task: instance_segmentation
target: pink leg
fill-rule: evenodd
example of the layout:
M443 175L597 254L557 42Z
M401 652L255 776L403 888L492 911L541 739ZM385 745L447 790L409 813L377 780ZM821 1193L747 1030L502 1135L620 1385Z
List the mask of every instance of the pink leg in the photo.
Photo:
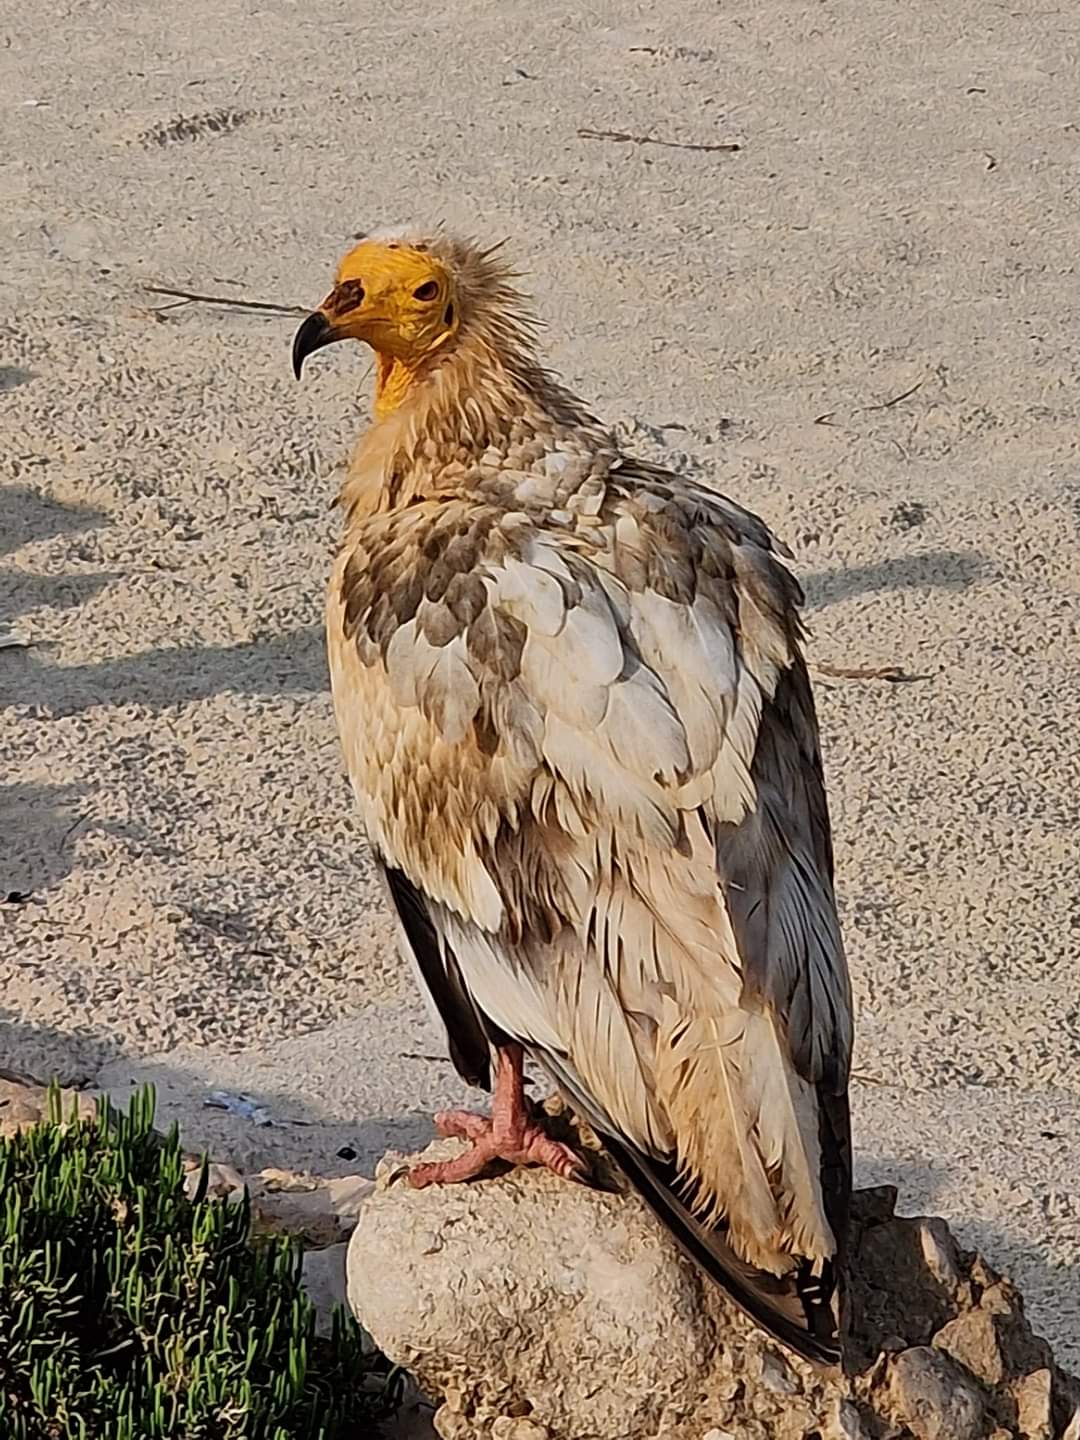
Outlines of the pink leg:
M416 1189L433 1184L448 1184L472 1179L497 1160L516 1165L542 1165L566 1179L584 1179L586 1171L583 1163L570 1147L552 1139L533 1115L524 1091L523 1052L519 1045L512 1044L498 1050L491 1118L461 1110L442 1111L435 1116L435 1124L441 1135L469 1140L470 1148L452 1160L418 1165L409 1172L409 1182Z

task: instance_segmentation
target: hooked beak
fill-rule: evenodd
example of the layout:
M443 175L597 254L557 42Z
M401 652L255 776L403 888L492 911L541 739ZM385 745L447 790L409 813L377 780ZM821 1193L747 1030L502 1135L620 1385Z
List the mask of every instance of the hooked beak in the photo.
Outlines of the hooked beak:
M304 361L313 352L330 344L341 337L323 311L317 310L308 315L300 325L295 334L292 347L292 363L296 379L300 380Z

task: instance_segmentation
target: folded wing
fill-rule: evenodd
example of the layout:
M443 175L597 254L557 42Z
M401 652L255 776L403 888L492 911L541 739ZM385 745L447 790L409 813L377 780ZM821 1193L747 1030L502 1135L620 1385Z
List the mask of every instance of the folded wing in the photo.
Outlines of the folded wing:
M364 636L365 610L343 583L344 641L331 652L340 722L354 776L371 737L348 707L357 665L386 690L383 710L397 728L387 765L413 778L426 774L447 815L420 835L422 800L380 776L357 783L409 945L450 1034L455 1064L473 1084L486 1080L486 1045L508 1036L523 1043L609 1144L628 1175L681 1243L757 1320L813 1360L836 1359L836 1301L851 1176L846 1094L851 1042L850 995L832 888L831 842L812 698L798 643L798 586L773 554L770 535L754 517L710 493L645 475L611 489L601 512L579 526L495 527L467 574L444 566L434 584L420 574L388 635ZM444 509L431 525L452 525Z

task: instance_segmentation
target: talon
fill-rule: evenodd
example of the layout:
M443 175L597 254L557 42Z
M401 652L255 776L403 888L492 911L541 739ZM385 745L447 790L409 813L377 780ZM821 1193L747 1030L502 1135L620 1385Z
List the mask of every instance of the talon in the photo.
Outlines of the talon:
M545 1166L565 1179L582 1179L586 1173L584 1164L568 1145L553 1140L537 1127L526 1133L522 1162Z

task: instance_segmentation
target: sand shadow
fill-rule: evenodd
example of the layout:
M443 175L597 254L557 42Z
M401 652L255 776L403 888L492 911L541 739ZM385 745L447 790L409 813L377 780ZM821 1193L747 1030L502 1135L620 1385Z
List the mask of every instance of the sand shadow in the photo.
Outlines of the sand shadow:
M118 1055L121 1047L109 1036L93 1027L76 1027L63 1031L51 1026L27 1022L8 1011L0 1009L0 1071L47 1085L55 1079L65 1086L86 1088L100 1068Z
M138 705L157 711L227 693L246 695L322 694L330 689L322 627L313 625L280 635L229 646L182 647L153 651L85 665L57 667L42 661L32 652L17 652L0 673L0 704L24 704L45 707L53 718L73 715L98 705Z
M97 528L108 523L110 518L106 513L93 507L56 501L29 486L16 484L3 486L1 491L4 521L0 536L0 553L10 553L28 544L59 535L81 532ZM0 389L4 371L0 366ZM26 578L22 571L18 578Z
M904 590L935 590L962 591L986 574L986 557L975 551L933 550L914 555L888 558L868 565L811 573L802 579L810 610L865 594Z
M72 535L94 529L107 522L107 516L94 508L57 502L26 486L4 486L0 494L0 504L3 508L3 524L0 528L0 553L13 553L25 545L64 535ZM3 566L0 570L0 624L7 630L21 616L38 609L75 609L117 577L114 573L100 572L86 575L37 573ZM0 669L0 686L4 686L24 672L28 662L26 651L5 651ZM0 368L0 389L3 374Z
M11 391L31 382L36 376L35 372L16 365L0 365L0 394Z
M188 1148L235 1164L249 1172L268 1167L303 1169L326 1178L374 1173L375 1165L389 1149L413 1152L426 1146L435 1134L429 1110L416 1107L395 1113L343 1115L328 1096L327 1104L316 1104L282 1088L248 1083L230 1072L223 1080L210 1069L196 1071L171 1065L166 1058L134 1056L108 1028L87 1026L64 1029L24 1021L0 1009L0 1069L48 1085L52 1080L81 1089L94 1088L103 1074L114 1102L122 1104L148 1082L154 1086L163 1127L178 1117ZM207 1102L217 1093L247 1100L270 1121L266 1124ZM391 1063L406 1081L401 1093L410 1091L407 1078L413 1066L420 1090L431 1074L418 1071L425 1057L394 1056ZM455 1103L461 1103L469 1093L457 1086Z
M31 903L35 895L62 880L73 868L73 831L86 819L90 793L85 786L23 782L9 757L4 769L5 784L0 791L0 901L16 904ZM94 507L60 502L26 485L5 485L0 495L5 520L0 531L0 551L12 553L27 545L93 530L109 522L108 514ZM115 577L111 574L51 575L0 567L0 621L6 629L20 615L41 607L77 607ZM49 670L33 649L10 649L0 653L0 704L31 705L37 702L27 676ZM139 839L138 827L117 827Z
M22 782L16 779L0 788L0 899L0 904L18 905L39 903L44 893L61 882L77 866L76 845L79 832L88 827L100 833L116 836L143 847L148 841L147 832L135 822L104 821L95 817L93 791L82 784L46 784Z
M59 575L45 575L7 570L0 572L0 613L7 624L26 614L39 609L74 609L95 596L104 586L121 577L116 572L99 572L87 576L67 574Z
M0 704L43 707L51 718L76 714L93 706L138 704L157 710L230 692L242 694L320 693L329 689L322 628L313 625L283 635L271 636L231 646L192 646L153 651L84 665L57 666L35 649L5 651L0 664ZM93 508L57 502L25 485L3 487L4 520L0 551L11 552L34 542L93 529L110 522L107 514ZM8 627L18 616L40 607L75 607L121 576L112 573L47 575L9 568L0 570L0 621Z

